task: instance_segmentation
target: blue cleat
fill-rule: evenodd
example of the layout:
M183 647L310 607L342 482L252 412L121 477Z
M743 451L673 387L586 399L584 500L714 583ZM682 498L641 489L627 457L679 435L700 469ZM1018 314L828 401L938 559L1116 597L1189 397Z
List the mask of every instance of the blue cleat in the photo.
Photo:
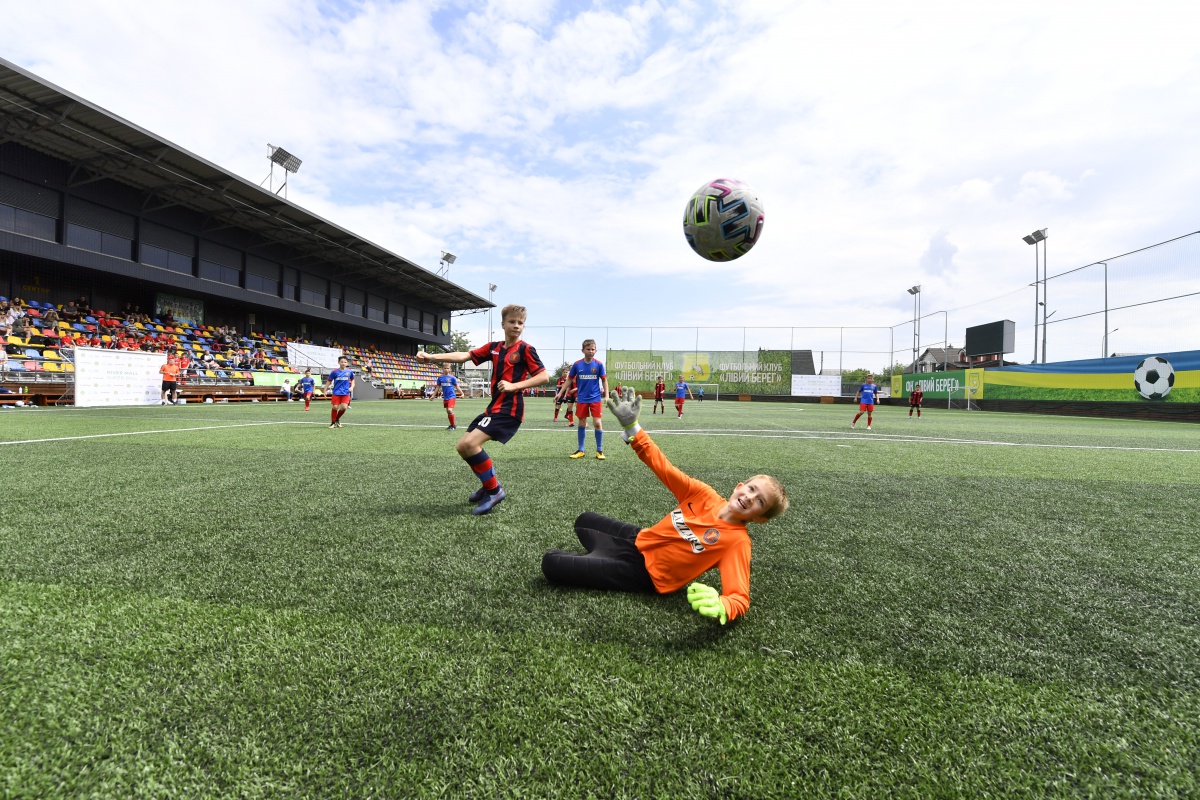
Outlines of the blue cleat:
M502 486L495 494L487 494L477 506L472 511L472 515L480 515L488 513L497 505L505 499L506 493Z
M487 494L487 490L481 486L468 497L468 503L477 503L483 499Z

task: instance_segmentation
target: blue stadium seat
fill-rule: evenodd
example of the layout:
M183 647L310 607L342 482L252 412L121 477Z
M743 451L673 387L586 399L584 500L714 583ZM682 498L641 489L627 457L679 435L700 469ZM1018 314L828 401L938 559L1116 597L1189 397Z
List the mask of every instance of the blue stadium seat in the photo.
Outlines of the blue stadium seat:
M27 303L29 307L36 308L40 308L41 306L38 301L32 300L31 300Z
M31 347L26 349L24 354L26 358L33 359L41 359L42 357L41 353L36 349Z

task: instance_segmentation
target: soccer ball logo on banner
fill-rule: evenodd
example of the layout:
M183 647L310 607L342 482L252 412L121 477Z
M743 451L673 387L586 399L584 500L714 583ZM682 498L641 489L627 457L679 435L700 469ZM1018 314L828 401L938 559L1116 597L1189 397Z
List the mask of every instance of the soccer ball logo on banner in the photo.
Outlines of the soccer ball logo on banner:
M704 184L695 192L686 205L683 225L686 240L695 252L707 260L722 262L734 260L748 252L758 241L764 224L763 207L752 187L737 180L721 178Z
M1157 356L1152 356L1142 360L1134 370L1134 387L1143 398L1154 401L1163 399L1171 392L1175 379L1174 368L1167 360Z

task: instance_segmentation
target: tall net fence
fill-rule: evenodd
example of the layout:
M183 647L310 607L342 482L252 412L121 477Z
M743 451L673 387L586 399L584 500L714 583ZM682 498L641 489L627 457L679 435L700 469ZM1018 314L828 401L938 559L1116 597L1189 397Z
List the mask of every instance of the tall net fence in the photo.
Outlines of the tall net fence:
M597 357L607 365L611 385L623 380L640 388L661 374L670 385L672 374L686 373L689 381L721 383L721 393L791 394L788 381L771 381L772 372L838 376L858 370L870 370L880 377L890 370L911 371L914 360L931 349L952 362L965 344L965 328L1001 320L1013 320L1016 329L1015 350L1005 358L1018 363L1047 362L1200 349L1200 231L1137 250L1050 274L1036 289L1033 263L1028 284L997 288L999 294L944 310L922 311L919 320L906 320L890 326L757 327L753 326L679 327L529 326L523 336L534 345L552 372L581 358L581 342L589 337L597 342ZM841 393L855 390L848 383Z
M947 337L955 348L962 347L965 328L1004 319L1015 321L1016 334L1015 351L1006 357L1021 364L1035 360L1050 362L1108 357L1117 354L1147 354L1200 348L1200 248L1200 231L1137 250L1063 270L1051 269L1043 290L1034 288L1035 264L1029 264L1030 282L985 299L963 304L945 311L928 312L920 321L920 348L941 347ZM912 362L913 321L896 325L896 342L904 342L895 356L905 365ZM1043 310L1049 320L1043 328Z

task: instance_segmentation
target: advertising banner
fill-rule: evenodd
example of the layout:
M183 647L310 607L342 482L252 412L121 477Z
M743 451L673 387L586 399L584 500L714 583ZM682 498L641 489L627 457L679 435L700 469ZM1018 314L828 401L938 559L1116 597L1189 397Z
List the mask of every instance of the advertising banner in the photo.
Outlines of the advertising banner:
M841 392L841 376L812 375L791 375L791 396L838 396Z
M301 371L305 368L311 368L315 371L322 370L328 372L338 368L338 359L343 353L342 349L291 342L287 342L287 356L289 364L292 368Z
M974 389L969 398L975 400L984 399L984 369L969 369L927 373L909 373L892 377L892 396L896 398L907 398L916 386L920 386L926 400L955 398L960 399L967 398L967 389Z
M1200 351L1193 350L1040 364L1021 365L985 370L986 397L990 399L1049 400L1070 400L1116 402L1200 402Z
M669 388L681 375L687 383L717 383L722 394L762 394L791 395L791 351L710 351L608 350L605 365L610 386L630 386L640 391L652 392L657 376L661 376Z
M157 293L155 303L155 316L169 315L178 320L186 320L198 325L204 325L204 302L200 300L185 298L163 293Z
M162 378L159 368L166 363L166 354L156 353L75 347L75 405L79 407L139 405L155 405L160 402Z

